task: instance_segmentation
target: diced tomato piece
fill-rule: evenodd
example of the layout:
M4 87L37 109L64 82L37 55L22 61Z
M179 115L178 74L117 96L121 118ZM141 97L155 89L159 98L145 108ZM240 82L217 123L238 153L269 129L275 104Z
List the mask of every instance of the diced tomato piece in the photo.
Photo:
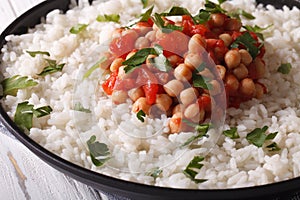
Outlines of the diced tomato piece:
M157 39L156 43L163 47L163 49L174 54L176 54L182 56L188 49L188 44L189 40L187 36L183 33L179 31L172 31L171 33L167 33L162 35L162 37Z
M192 28L191 33L192 35L197 34L201 34L199 35L205 36L208 31L208 28L205 26L201 24L196 24L198 25L193 25Z
M147 84L142 86L143 89L145 94L146 100L149 105L153 105L156 101L156 95L158 94L158 90L159 90L158 84L156 84L148 82Z
M134 31L133 34L126 34L120 37L113 39L113 40L110 45L110 48L111 52L116 56L114 57L119 57L125 54L127 54L132 51L135 47L135 42L137 38L137 34L134 34Z
M111 76L106 80L104 82L102 85L102 87L104 91L107 95L111 95L113 92L114 87L117 79L118 72L113 72L109 75Z
M183 33L185 33L187 35L192 36L192 33L191 33L193 25L194 25L194 23L192 19L189 15L183 15L182 17L182 21Z
M208 95L202 95L198 98L198 102L200 109L204 109L206 112L210 112L211 110L211 97Z
M234 42L240 35L241 37L242 33L237 31L233 31L232 35L231 36Z

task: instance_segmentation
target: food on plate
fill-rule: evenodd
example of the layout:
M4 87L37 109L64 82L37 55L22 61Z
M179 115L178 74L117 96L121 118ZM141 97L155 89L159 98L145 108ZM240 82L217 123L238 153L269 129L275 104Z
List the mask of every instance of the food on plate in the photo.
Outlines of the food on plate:
M63 158L88 169L110 176L139 183L165 187L200 189L222 189L262 185L298 177L300 173L300 157L299 110L298 99L300 74L299 65L299 31L300 12L298 8L277 10L272 6L257 5L254 1L239 0L225 1L154 1L111 0L107 1L94 1L92 5L83 2L63 14L56 10L48 14L43 22L23 35L11 35L6 37L7 42L1 50L2 94L1 104L18 127L40 145Z

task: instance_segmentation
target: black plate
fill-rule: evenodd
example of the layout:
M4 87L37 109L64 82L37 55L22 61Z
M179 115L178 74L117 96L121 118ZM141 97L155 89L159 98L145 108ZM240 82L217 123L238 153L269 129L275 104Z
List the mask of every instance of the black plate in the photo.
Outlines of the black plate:
M0 118L4 126L19 140L29 149L47 163L58 170L71 177L89 185L98 190L121 197L133 199L173 199L200 199L211 200L242 199L299 199L298 194L300 191L300 178L296 178L289 180L262 186L237 189L213 190L189 190L165 188L151 186L129 182L102 175L76 165L61 158L50 152L39 145L18 129L18 128L8 116L1 104L0 109ZM40 18L46 15L50 10L59 9L63 11L67 11L71 0L48 0L34 7L18 18L0 35L0 50L5 43L5 36L12 34L22 34L27 32L28 27L32 27L40 22ZM295 6L300 7L300 0L257 0L257 2L265 4L271 4L280 9L284 4L290 7Z

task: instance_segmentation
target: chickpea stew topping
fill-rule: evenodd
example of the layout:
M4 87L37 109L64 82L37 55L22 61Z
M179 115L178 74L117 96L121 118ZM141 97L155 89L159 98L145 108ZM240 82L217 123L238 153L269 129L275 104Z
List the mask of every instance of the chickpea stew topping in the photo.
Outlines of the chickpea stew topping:
M229 13L221 8L222 1L216 4L206 0L205 9L201 9L197 15L192 16L187 9L180 7L173 7L169 12L152 14L153 7L149 8L138 22L133 25L116 30L117 37L114 37L110 45L110 55L107 60L112 61L105 66L111 75L103 82L102 87L105 93L111 96L114 103L119 104L131 99L133 103L132 111L138 114L138 118L144 121L144 115L152 117L159 117L164 114L170 117L170 133L175 133L192 129L187 122L203 124L209 121L213 111L223 113L225 107L238 107L241 103L254 98L261 98L267 91L266 87L259 81L267 71L263 58L265 51L262 34L258 32L264 29L257 27L243 26L240 19L240 15L248 19L255 18L244 11L239 10L233 13Z

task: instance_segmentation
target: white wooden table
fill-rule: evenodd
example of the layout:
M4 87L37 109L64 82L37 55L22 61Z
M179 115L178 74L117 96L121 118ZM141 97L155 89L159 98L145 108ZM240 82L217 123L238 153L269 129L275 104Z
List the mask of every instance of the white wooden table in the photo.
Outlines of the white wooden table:
M7 200L21 200L25 199L40 200L77 200L90 199L97 200L106 198L90 187L74 180L68 177L51 167L41 160L31 152L22 144L18 141L4 134L0 128L0 199ZM43 0L1 0L0 7L0 33L18 16L30 8L39 3Z

